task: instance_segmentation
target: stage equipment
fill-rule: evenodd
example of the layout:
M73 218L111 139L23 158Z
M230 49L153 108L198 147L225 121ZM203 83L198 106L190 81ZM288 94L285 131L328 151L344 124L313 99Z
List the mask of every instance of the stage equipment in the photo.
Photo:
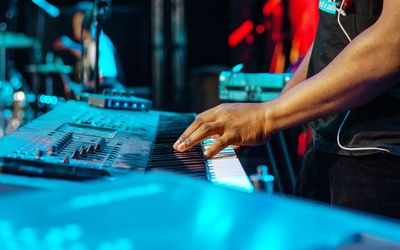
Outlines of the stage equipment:
M176 152L172 149L173 144L180 135L194 119L194 114L181 114L151 111L147 112L136 112L120 110L109 110L92 107L85 103L72 101L62 105L0 140L0 157L6 157L3 166L4 171L19 174L27 174L50 178L54 177L61 178L63 174L70 176L66 169L70 166L70 172L83 168L85 173L91 170L97 170L106 171L115 176L128 173L132 170L141 171L172 171L211 181L217 184L251 192L253 188L233 149L229 147L210 160L204 158L203 151L207 149L211 142L207 140L185 153ZM41 163L45 164L46 168L40 170ZM57 169L57 163L61 166L63 171ZM21 164L24 168L20 168Z
M294 249L337 249L341 250L360 249L400 249L400 226L398 222L382 218L378 218L312 203L274 195L248 194L215 187L206 183L177 175L156 173L143 174L134 173L127 177L121 178L116 181L82 185L66 185L56 192L45 191L3 196L0 200L0 239L2 249L123 249L127 250L140 249L253 249L285 250Z
M20 72L15 67L14 69L12 60L7 60L6 49L23 49L32 47L40 44L37 40L29 37L21 33L6 31L2 31L0 34L0 110L1 108L0 117L0 137L12 132L32 117L32 113L29 106L32 102L32 95L29 91L29 87L25 83Z
M26 71L31 73L44 74L54 74L52 73L58 74L56 73L64 74L68 74L73 73L73 67L57 62L51 62L49 63L39 64L35 64L29 65L26 67Z
M8 49L15 49L28 48L33 46L37 41L25 35L25 34L7 31L1 31L0 34L0 47Z
M137 111L149 111L152 107L152 102L146 99L133 96L124 93L120 94L107 95L101 94L92 94L88 96L88 103L93 106L96 107L108 109L117 109Z
M250 179L256 191L268 193L273 193L274 187L274 180L275 180L274 176L273 176L268 173L268 169L267 166L258 166L257 170L257 174L253 175L250 176Z
M219 77L219 96L221 100L231 101L252 102L263 102L272 100L279 96L286 84L290 79L292 75L291 73L276 74L264 73L244 73L240 72L244 65L239 65L234 67L231 71L223 71Z
M0 34L0 81L5 81L7 76L6 67L7 67L6 56L6 50L9 49L19 49L28 48L33 46L37 43L39 43L37 41L23 34L19 33L12 32L6 31L1 31Z
M46 56L46 62L41 64L33 64L26 66L26 71L33 74L38 74L43 75L45 79L44 83L45 94L49 96L54 96L54 82L53 80L54 74L60 74L60 76L69 79L68 74L73 73L73 67L64 64L60 58L54 58L54 53L48 52ZM39 95L41 88L38 81L34 81L33 86L33 90L36 95Z
M45 0L32 0L33 3L39 7L50 16L54 18L58 17L60 13L60 10L55 6L51 4Z

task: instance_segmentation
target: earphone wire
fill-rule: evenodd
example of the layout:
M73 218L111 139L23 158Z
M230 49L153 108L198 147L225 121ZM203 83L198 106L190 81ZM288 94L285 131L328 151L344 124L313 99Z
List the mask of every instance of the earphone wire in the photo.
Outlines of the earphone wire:
M367 147L363 148L359 147L347 147L342 145L340 141L340 135L345 124L351 112L352 111L348 110L338 130L337 135L337 143L339 147L343 150L350 151L380 151L388 153L391 153L390 150L382 148L374 147ZM350 43L353 41L343 26L340 19L341 16L343 11L343 7L346 0L342 0L340 7L338 10L337 21L341 29Z

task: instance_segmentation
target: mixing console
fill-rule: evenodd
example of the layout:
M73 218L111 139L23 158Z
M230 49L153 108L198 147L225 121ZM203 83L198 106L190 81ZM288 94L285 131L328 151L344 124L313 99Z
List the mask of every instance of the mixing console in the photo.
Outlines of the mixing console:
M69 102L30 123L0 141L1 157L35 160L54 163L61 163L76 166L100 169L103 168L122 169L141 168L146 167L154 138L156 134L160 112L132 112L113 110L108 110L93 108L86 104L78 102Z

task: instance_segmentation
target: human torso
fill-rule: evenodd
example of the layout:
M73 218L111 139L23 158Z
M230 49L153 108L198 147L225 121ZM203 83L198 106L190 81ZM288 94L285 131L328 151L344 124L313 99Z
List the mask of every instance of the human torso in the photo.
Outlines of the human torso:
M343 143L351 147L382 146L395 146L394 150L399 150L400 154L400 148L396 149L396 144L400 146L400 111L396 109L400 107L400 98L385 94L380 97L359 108L352 110L348 120L344 126L341 135ZM320 0L320 21L309 66L308 77L315 75L328 65L348 44L349 42L337 21L337 12L332 7L337 1L324 0ZM382 10L383 0L358 0L353 2L352 9L348 10L346 16L341 16L341 22L346 31L350 36L353 39L376 22L379 17ZM344 113L339 115L322 118L310 123L313 130L314 140L314 146L318 149L326 152L344 154L349 154L349 152L340 149L336 142L337 133L340 125L344 118ZM376 153L369 151L359 151L357 152L352 152L352 155Z

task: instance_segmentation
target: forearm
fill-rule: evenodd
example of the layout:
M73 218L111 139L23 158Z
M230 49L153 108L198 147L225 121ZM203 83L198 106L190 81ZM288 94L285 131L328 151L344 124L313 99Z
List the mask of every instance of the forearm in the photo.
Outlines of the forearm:
M71 49L68 49L73 55L75 57L78 59L82 58L81 57L81 51L74 48L75 49L69 48Z
M396 26L397 25L389 24L387 20L380 20L360 35L339 54L325 69L315 76L296 85L285 92L277 99L270 103L266 103L267 111L267 122L266 126L270 126L269 130L273 132L304 123L317 118L342 112L357 107L366 103L377 97L395 85L397 81L381 81L386 77L394 74L400 70L400 40ZM388 19L395 24L398 23L399 15L394 14L396 18Z
M305 80L307 76L309 64L313 47L313 45L311 45L311 46L306 54L306 55L296 71L293 76L290 80L286 85L282 91L281 94L285 93L287 91L297 84Z
M79 59L81 56L81 45L73 41L68 37L62 37L61 40L67 50L71 53L77 58Z

